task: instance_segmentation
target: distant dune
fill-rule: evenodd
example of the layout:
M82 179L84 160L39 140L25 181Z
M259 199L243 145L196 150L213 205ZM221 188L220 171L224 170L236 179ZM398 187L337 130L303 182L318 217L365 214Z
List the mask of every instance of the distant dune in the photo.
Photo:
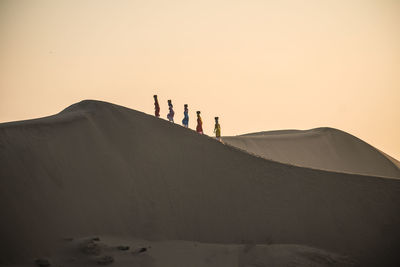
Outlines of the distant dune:
M307 163L322 163L319 168L362 173L366 175L333 172L289 165L254 156L182 127L140 112L105 102L86 100L73 105L56 115L39 119L0 124L0 263L18 264L40 257L56 255L56 241L98 235L108 235L120 238L149 240L154 246L137 266L178 266L184 262L197 261L193 266L279 266L278 255L294 266L351 266L353 261L362 266L400 266L400 180L376 176L398 177L396 170L385 158L370 162L371 169L354 160L355 166L338 162L322 166L324 159L317 160L315 152ZM340 139L345 133L322 129L336 142L327 141L319 156L325 151L345 153L347 148L332 148L335 142L353 145L357 142ZM175 262L163 265L163 247L173 255L186 255L185 251L194 257L181 259L172 256ZM356 148L367 153L367 158L376 157L360 143ZM349 148L350 155L341 155L352 161L356 156L354 150ZM347 256L351 263L341 262L340 257L333 254ZM242 252L236 252L240 244L246 244ZM293 149L289 144L285 156ZM83 264L71 263L71 266L87 266ZM163 240L173 243L160 245ZM196 251L197 242L203 242ZM70 266L65 261L60 266ZM298 137L295 142L306 138Z
M400 172L399 163L394 159L354 136L342 131L331 128L318 128L310 130L289 130L262 132L222 138L226 143L268 159L295 165L319 169L350 173L355 173L376 176L395 177L400 179Z

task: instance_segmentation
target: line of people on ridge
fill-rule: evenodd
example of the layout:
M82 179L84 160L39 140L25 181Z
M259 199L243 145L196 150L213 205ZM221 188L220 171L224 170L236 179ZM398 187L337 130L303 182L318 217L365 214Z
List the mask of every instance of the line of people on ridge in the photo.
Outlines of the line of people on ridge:
M219 122L219 117L215 117L215 125L214 132L216 135L216 139L221 142L221 128ZM200 134L204 134L203 131L202 125L203 125L202 119L200 114L201 112L200 111L196 111L197 117L197 121L196 132ZM189 113L188 106L186 103L184 106L184 117L182 121L182 125L186 128L188 128L189 120ZM167 117L169 121L174 123L174 117L175 113L173 109L173 105L171 100L168 100L169 114L168 112ZM160 107L157 96L158 95L154 95L155 116L158 118L160 117Z

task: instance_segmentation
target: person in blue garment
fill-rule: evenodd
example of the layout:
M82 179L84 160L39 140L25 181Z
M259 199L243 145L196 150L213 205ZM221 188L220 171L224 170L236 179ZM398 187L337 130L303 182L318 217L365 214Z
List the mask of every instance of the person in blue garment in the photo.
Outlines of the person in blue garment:
M188 110L188 106L186 103L184 106L184 117L182 121L183 126L187 128L188 128L189 119Z

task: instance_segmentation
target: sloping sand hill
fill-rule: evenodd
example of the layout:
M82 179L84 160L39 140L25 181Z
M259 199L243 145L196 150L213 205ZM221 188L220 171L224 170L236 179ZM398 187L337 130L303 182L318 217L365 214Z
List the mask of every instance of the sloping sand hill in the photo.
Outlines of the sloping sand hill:
M355 173L376 176L395 177L400 178L400 170L399 165L396 165L396 160L354 136L342 131L331 128L317 128L309 130L290 130L263 132L235 136L223 137L224 142L228 144L258 155L264 158L295 165L319 169L350 173Z
M68 237L78 238L97 235L109 235L117 238L144 239L167 251L167 246L156 245L163 240L187 240L188 244L178 241L174 243L183 256L186 250L193 254L193 249L187 247L202 241L200 252L204 252L206 244L219 244L227 246L214 255L234 249L241 244L253 244L255 251L235 262L236 266L266 266L272 262L265 253L271 251L297 266L349 266L331 255L344 255L363 266L399 266L400 260L400 181L395 179L331 172L288 165L253 156L182 127L127 108L99 101L84 101L73 105L56 115L40 119L0 124L0 263L30 263L34 258L55 256L58 242ZM150 259L139 266L164 266L162 258L155 250ZM63 266L81 266L72 262L64 262ZM197 260L194 266L211 265ZM302 265L298 264L305 256L309 261ZM217 266L235 266L226 262ZM179 266L179 259L175 258L175 266Z

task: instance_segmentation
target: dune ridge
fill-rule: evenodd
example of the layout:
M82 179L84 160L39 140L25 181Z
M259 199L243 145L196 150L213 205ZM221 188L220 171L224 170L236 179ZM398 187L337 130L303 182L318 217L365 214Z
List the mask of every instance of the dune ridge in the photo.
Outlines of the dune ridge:
M337 129L325 127L308 130L283 130L253 133L236 136L227 136L223 138L224 142L228 144L262 157L273 160L294 165L332 171L350 173L356 173L366 175L400 178L400 166L396 160L360 139L343 131Z
M398 266L400 257L397 253L400 248L400 180L353 174L337 173L288 165L253 156L182 127L127 108L99 101L87 100L73 105L56 115L34 120L0 124L0 209L2 213L0 224L0 262L15 262L51 252L54 240L67 237L105 234L143 238L150 240L185 240L214 243L236 244L246 240L256 243L297 244L320 248L353 258L363 266Z

